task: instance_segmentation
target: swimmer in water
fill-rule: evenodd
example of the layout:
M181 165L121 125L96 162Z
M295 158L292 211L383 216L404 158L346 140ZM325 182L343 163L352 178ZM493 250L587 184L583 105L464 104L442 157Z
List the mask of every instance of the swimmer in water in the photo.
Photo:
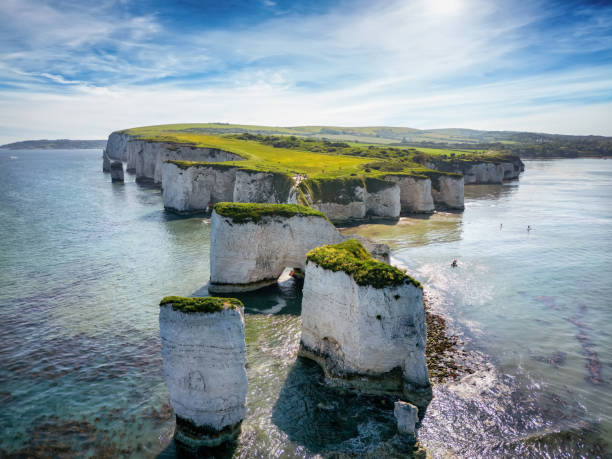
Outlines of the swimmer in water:
M452 267L454 268L458 266L457 261L455 258L451 264L451 268Z

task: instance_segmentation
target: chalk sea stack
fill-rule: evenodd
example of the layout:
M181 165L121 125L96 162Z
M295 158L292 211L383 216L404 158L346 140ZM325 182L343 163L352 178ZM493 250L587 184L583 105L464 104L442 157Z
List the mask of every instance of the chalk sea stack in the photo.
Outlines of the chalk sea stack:
M107 154L105 149L103 152L103 164L102 168L103 172L110 172L111 166L111 161Z
M340 242L345 239L323 214L311 208L297 205L230 203L220 203L215 206L211 219L211 243L210 256L211 272L209 292L230 292L254 290L275 283L285 268L297 268L303 271L305 267L306 255L310 250L321 245Z
M394 405L394 415L397 421L398 432L402 436L413 438L416 432L416 425L418 421L418 408L410 403L402 401L396 401Z
M110 169L111 177L112 182L123 182L124 180L124 176L123 165L121 161L112 161L110 165Z
M405 395L409 399L429 394L431 390L425 358L426 330L422 288L419 283L398 269L375 260L357 240L349 240L338 244L319 247L308 253L302 304L302 332L299 355L314 360L323 368L329 382L365 393Z
M170 402L176 416L175 440L183 447L189 450L196 450L201 447L213 447L235 438L239 434L241 422L246 414L247 377L245 368L246 354L243 305L238 299L209 297L201 298L190 298L171 296L161 300L159 319L164 378L170 397Z

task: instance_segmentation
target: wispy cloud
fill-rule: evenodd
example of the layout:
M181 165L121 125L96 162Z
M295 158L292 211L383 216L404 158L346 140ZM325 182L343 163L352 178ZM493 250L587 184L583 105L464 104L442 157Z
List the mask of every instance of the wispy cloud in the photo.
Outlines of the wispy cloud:
M201 7L202 24L168 16L158 3L143 11L130 10L130 2L103 1L92 3L5 0L0 6L0 137L21 138L20 127L34 120L50 134L69 138L75 131L102 138L112 129L143 124L189 121L226 121L283 124L392 124L425 128L454 126L501 129L524 129L554 132L612 134L612 111L602 118L612 103L612 8L552 3L493 2L481 0L416 0L408 2L339 3L306 14L292 10L280 2L261 2L262 12L237 22L223 15L210 20L210 9ZM50 113L63 113L66 121Z

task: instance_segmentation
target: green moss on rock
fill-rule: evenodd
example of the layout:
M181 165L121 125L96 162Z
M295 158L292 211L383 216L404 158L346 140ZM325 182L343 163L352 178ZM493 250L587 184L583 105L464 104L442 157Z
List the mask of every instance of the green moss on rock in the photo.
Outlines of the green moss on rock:
M217 169L221 170L238 169L237 165L230 164L226 164L215 162L188 161L188 160L167 160L163 162L173 164L182 169L185 170L192 167L207 168Z
M238 203L224 202L215 204L214 210L218 215L231 218L233 223L238 223L259 222L263 216L269 216L292 217L295 216L311 216L323 218L327 220L327 218L324 214L309 207L292 204Z
M299 188L305 193L311 196L313 202L332 202L345 205L363 199L363 197L357 197L356 190L358 187L365 188L364 179L361 177L333 177L327 178L323 177L317 178L312 178L305 180L300 183Z
M307 260L333 272L342 271L351 276L358 285L369 286L380 289L381 288L411 283L418 288L422 288L420 283L400 270L388 264L376 261L359 241L352 238L339 244L321 246L310 251L307 255Z
M186 313L210 313L219 312L225 309L234 309L237 307L242 307L243 303L239 300L234 298L210 297L191 297L167 296L162 299L159 306L171 305L174 310Z
M432 187L433 188L439 191L440 189L440 177L445 176L455 178L459 178L463 175L456 173L448 172L444 172L432 170L422 171L424 175L430 178Z
M365 182L366 188L369 193L375 193L397 186L394 182L378 178L370 177L366 177Z

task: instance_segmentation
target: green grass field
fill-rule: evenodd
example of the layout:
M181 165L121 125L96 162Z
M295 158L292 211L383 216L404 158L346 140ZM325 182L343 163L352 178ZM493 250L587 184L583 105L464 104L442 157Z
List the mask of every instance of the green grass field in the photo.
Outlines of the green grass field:
M244 158L244 161L233 161L214 164L239 167L246 170L280 173L290 175L305 175L310 178L379 177L391 173L418 176L430 176L433 172L423 166L424 158L458 158L465 159L480 157L489 154L483 151L465 150L449 150L430 148L413 148L385 145L378 143L347 142L313 137L328 132L332 135L362 135L364 139L371 139L383 132L394 135L415 131L408 128L392 128L376 127L350 128L311 126L289 128L208 123L204 124L180 124L140 127L121 131L145 140L184 144L199 147L214 148L234 153ZM182 168L196 164L206 164L183 161L176 161Z

